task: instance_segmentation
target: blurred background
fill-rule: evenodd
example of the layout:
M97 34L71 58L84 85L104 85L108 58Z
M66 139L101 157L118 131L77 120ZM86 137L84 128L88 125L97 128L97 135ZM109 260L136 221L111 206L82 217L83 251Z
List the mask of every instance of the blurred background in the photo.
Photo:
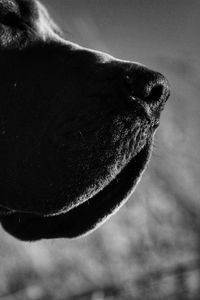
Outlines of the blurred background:
M43 0L51 14L64 31L66 38L87 47L105 51L119 58L138 61L166 75L171 84L172 94L161 119L161 125L156 136L153 155L147 170L137 188L133 196L123 208L103 226L87 237L74 240L63 239L28 243L19 242L0 229L0 300L20 299L55 300L105 300L119 299L132 300L176 299L191 300L199 299L200 291L200 156L200 149L200 36L199 32L200 24L200 0L75 0Z

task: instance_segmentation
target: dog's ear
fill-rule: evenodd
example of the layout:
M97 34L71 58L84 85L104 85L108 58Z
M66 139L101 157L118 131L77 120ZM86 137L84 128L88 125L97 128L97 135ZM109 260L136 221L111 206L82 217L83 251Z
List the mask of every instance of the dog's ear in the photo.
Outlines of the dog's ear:
M22 27L21 14L19 5L17 1L0 0L0 48L2 49L7 48L5 49L13 48L16 42L19 38L19 34Z
M43 41L50 37L52 38L56 36L63 38L64 34L59 27L51 18L48 12L44 6L38 1L28 0L15 0L11 1L5 0L0 0L0 49L4 48L8 49L11 48L15 48L19 49L25 47L31 43L36 40L41 40Z
M0 0L0 23L1 25L10 26L15 26L15 25L19 18L20 14L20 9L18 4L14 1L5 1Z

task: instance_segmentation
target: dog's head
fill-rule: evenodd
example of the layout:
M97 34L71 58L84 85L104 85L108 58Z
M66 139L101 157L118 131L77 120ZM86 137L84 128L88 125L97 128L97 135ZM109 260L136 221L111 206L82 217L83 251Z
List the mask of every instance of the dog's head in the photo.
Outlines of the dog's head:
M107 54L83 48L65 40L56 24L51 20L46 10L39 2L30 0L0 0L0 112L0 219L4 228L13 235L23 240L33 240L43 238L74 237L92 230L120 207L130 195L144 170L150 156L153 136L159 123L160 114L169 95L168 83L162 75L136 63L119 60Z

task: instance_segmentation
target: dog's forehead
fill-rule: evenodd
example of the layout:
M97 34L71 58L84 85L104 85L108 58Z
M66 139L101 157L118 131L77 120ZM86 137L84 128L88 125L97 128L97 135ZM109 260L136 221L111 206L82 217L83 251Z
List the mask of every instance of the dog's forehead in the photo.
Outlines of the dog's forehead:
M38 33L44 38L50 35L53 36L56 34L57 35L61 37L63 36L62 30L59 27L53 20L49 15L49 14L46 8L38 1L36 1L35 4L36 4L38 13L36 25L37 27Z

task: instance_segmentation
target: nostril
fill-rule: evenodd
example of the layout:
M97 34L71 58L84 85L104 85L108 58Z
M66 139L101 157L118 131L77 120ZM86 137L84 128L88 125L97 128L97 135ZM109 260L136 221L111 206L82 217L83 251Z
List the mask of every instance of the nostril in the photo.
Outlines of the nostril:
M159 102L157 101L161 100L162 97L164 93L164 88L162 84L158 84L154 86L150 89L150 91L148 95L145 99L146 101L149 100L149 102Z
M164 104L167 100L170 94L169 84L166 78L160 73L151 70L143 66L138 66L132 65L131 71L130 68L125 78L126 79L125 83L129 90L129 93L131 93L132 99L139 99L149 105L153 104L154 110L157 107L161 107L161 104Z

